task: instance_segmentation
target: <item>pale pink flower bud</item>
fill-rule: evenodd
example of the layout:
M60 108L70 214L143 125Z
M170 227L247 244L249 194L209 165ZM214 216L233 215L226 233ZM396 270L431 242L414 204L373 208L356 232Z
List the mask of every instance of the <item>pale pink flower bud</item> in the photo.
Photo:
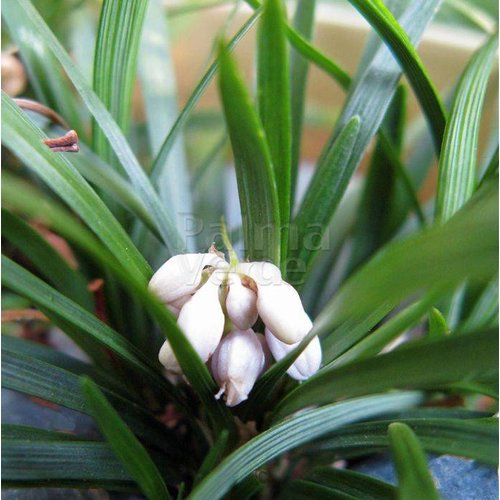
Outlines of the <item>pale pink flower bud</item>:
M212 253L199 254L183 254L175 256L166 261L156 272L151 279L149 283L149 289L154 293L165 303L170 303L194 292L201 283L203 269L207 266L229 266L226 262L218 256Z
M264 355L260 341L252 329L244 331L238 330L233 331L222 339L211 360L211 371L220 387L220 392L215 396L218 400L224 393L226 405L232 407L237 405L248 398L248 396L264 365Z
M300 381L305 380L317 372L321 364L322 356L322 352L320 342L317 336L312 339L308 345L287 371L290 377ZM265 337L268 345L275 359L278 361L285 357L291 351L298 346L300 342L293 344L285 344L278 339L266 328Z
M169 303L167 303L167 307L177 319L179 317L180 311L186 302L190 299L191 299L192 295L189 294Z
M267 262L245 262L237 264L236 268L236 272L249 277L256 283L257 287L278 284L282 281L281 273L278 267L271 263Z
M223 333L225 318L219 300L219 288L220 282L211 277L185 304L181 309L178 320L178 325L184 333L202 360L205 363L216 349L221 339ZM162 347L159 354L159 360L169 372L180 373L180 367L167 340Z
M242 282L238 275L231 273L229 279L229 289L226 300L226 309L230 320L237 329L246 330L250 328L257 320L258 316L256 304L257 300L257 296L250 288L243 286Z
M257 337L260 343L263 350L264 356L264 364L261 371L261 374L268 370L273 363L273 357L265 337L262 333L256 333Z
M267 327L278 339L287 344L293 344L300 341L307 334L311 327L309 318L304 310L300 297L296 290L290 285L283 280L278 284L272 284L268 286L258 286L258 294L257 307L258 313Z

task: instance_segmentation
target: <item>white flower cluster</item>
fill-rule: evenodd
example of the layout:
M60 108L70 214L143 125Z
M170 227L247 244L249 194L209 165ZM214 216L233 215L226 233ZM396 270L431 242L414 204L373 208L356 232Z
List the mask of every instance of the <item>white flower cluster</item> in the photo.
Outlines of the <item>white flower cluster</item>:
M293 287L284 281L278 268L267 262L249 262L230 265L217 251L210 253L177 255L165 262L154 275L149 284L149 289L159 297L177 318L178 324L203 361L208 362L212 373L220 388L217 398L223 395L228 406L235 406L246 399L255 382L271 362L271 355L278 361L296 347L312 328L312 323L303 308L299 295ZM305 380L319 369L322 355L319 341L316 336L286 372L294 379ZM167 340L160 350L159 359L168 372L181 375L181 369ZM265 325L265 336L254 332L252 328L259 316Z

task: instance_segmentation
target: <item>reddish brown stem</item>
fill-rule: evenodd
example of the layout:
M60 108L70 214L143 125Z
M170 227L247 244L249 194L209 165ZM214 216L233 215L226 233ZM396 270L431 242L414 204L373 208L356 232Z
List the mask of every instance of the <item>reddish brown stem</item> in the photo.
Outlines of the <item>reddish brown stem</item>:
M23 320L26 321L30 321L35 320L49 322L49 319L41 312L37 310L31 309L18 309L14 310L8 310L2 311L1 316L1 322L3 323L14 322Z
M56 138L49 139L44 139L43 142L45 144L54 152L79 152L78 138L77 133L73 130L71 130L64 135L64 136Z
M13 98L14 101L20 108L38 113L48 118L55 123L66 129L70 128L67 122L56 112L52 109L36 101L28 99L22 98Z
M52 109L36 101L22 98L15 98L14 101L21 109L33 111L42 115L66 129L70 128L67 122L56 112ZM71 130L62 136L57 138L43 140L43 143L47 145L53 152L79 152L78 136L75 130Z

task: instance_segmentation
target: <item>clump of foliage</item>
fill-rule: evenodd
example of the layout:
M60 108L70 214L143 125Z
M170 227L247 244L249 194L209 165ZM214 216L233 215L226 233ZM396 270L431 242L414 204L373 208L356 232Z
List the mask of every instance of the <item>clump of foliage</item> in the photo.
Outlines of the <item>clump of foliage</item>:
M42 141L67 132L18 106L8 94L2 93L2 142L5 147L2 186L4 255L2 259L3 311L7 325L2 344L2 386L92 417L102 433L93 440L66 432L9 424L3 426L3 482L5 487L68 486L142 492L150 499L188 496L194 499L260 495L304 498L347 494L363 498L435 498L423 451L458 455L497 465L496 381L498 376L498 149L484 162L477 157L483 100L497 48L497 34L486 33L484 44L471 58L451 93L448 112L415 49L441 1L349 1L374 28L355 76L347 73L312 44L315 1L299 0L292 20L288 20L281 0L248 1L254 12L232 38L221 36L213 61L179 114L176 110L165 20L159 0L102 1L98 23L94 23L88 3L18 0L2 3L7 42L16 47L30 83L25 95L57 111L79 135L79 153L53 152ZM214 398L218 387L170 313L146 288L153 273L170 255L208 250L225 209L221 151L232 151L243 225L230 233L242 259L273 262L297 289L315 326L297 348L261 375L247 401L230 409ZM308 66L316 65L338 83L347 95L302 200L295 201L305 109ZM399 475L397 487L330 464L390 449ZM323 363L317 374L302 383L290 380L285 372L315 335L322 341ZM256 100L240 75L233 48L257 25ZM26 331L55 325L88 356L88 363L26 338ZM223 112L210 117L206 131L190 115L212 79L216 78ZM406 93L411 86L427 124L409 153L406 140ZM188 382L174 385L165 377L156 356L167 338ZM432 167L439 173L435 195L424 202L418 192ZM131 119L135 81L139 80L145 119ZM373 140L374 146L364 180L348 185ZM467 2L458 3L462 22L479 24ZM193 134L200 150L186 157L182 140ZM93 22L96 30L95 52L89 56L87 27ZM66 29L65 17L76 14L72 30Z

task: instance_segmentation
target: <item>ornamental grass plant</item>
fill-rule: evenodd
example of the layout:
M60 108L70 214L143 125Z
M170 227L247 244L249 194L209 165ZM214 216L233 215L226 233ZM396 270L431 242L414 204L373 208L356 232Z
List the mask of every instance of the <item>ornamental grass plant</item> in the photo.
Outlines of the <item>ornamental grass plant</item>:
M320 0L255 0L172 4L158 0L3 0L2 5L2 238L2 384L5 401L21 401L29 410L16 417L11 403L3 405L2 484L23 499L27 488L50 488L54 498L69 488L102 490L102 495L144 495L147 499L288 498L372 498L431 499L443 494L428 468L428 454L464 457L493 468L498 462L498 133L494 80L497 64L497 5L487 0L346 0L371 29L356 70L349 72L318 48L314 35ZM481 41L450 88L437 88L416 49L435 20L474 33ZM186 99L178 99L171 47L188 36L184 16L204 16L207 7L223 18L215 38L197 34L212 49L210 61ZM323 110L313 109L306 98L314 67L334 83L338 108L325 95ZM355 464L376 453L391 457L396 473L395 485L353 469ZM319 121L328 134L308 182L303 152L308 128ZM243 69L238 46L253 35L251 79ZM217 90L218 102L208 109L198 104L211 87ZM418 104L417 116L407 117L409 96Z

